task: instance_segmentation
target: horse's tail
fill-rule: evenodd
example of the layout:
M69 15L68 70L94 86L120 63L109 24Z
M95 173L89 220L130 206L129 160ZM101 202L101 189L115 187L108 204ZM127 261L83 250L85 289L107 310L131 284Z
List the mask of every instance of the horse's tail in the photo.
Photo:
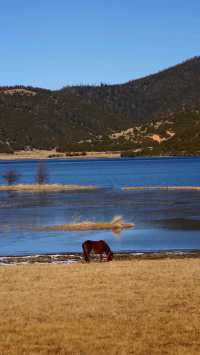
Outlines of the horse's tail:
M86 262L87 262L91 261L89 259L89 255L87 246L87 242L89 241L85 241L82 245L83 252L83 256Z

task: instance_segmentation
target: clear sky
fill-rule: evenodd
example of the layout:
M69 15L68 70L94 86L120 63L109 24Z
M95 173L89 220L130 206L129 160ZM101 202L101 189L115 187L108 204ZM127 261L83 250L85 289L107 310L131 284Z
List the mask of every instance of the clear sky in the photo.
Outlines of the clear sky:
M12 85L19 84L30 85L55 89L70 84L120 83L153 73L189 58L200 54L200 0L56 0L0 0L0 62L1 66L0 85Z

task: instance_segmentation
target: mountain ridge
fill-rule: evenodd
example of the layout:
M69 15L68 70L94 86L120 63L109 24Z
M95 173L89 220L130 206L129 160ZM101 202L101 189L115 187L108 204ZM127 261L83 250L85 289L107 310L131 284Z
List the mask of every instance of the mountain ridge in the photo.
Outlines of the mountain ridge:
M110 137L113 133L129 129L139 125L151 124L152 122L162 120L163 122L169 118L173 119L176 115L199 111L200 107L200 57L196 56L182 63L139 79L129 81L123 84L102 84L98 86L68 86L58 90L52 90L20 85L0 87L0 151L4 152L25 149L50 149L55 148L66 151L73 150L113 149L130 149L136 146L131 142L113 141ZM188 115L188 130L190 123L190 119Z

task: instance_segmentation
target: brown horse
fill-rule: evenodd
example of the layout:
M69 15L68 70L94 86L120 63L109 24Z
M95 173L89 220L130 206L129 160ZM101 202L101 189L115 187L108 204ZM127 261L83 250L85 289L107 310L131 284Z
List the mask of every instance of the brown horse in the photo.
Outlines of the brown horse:
M84 258L86 262L89 262L90 260L89 256L92 251L96 254L99 254L100 256L100 261L102 261L103 254L106 254L107 256L107 261L112 261L113 255L113 254L110 248L106 242L102 240L96 241L87 240L82 244L83 254Z

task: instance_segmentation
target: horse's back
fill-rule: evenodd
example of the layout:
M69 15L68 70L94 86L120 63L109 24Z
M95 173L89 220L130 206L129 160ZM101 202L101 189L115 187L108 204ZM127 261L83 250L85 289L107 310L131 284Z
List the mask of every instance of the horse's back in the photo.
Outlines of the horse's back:
M107 243L103 240L96 241L88 240L86 241L82 244L83 251L84 250L87 248L87 249L94 250L95 253L103 253L108 250L110 250L110 249Z
M97 240L96 247L98 249L102 251L100 252L105 252L109 250L110 250L110 249L107 243L103 240L99 240L98 242Z

